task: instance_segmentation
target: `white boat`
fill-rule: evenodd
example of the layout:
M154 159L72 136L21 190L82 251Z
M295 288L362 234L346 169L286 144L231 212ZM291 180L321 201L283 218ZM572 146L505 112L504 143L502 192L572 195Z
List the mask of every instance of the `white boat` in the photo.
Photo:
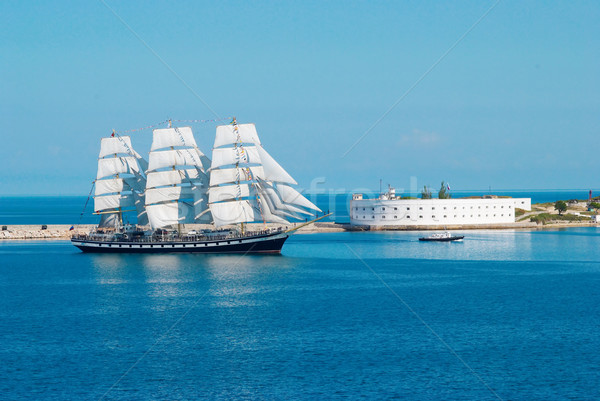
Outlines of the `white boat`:
M446 231L446 232L439 233L435 233L427 237L423 237L419 238L419 241L443 242L452 242L456 241L458 242L463 241L464 237L465 236L455 236L450 233L451 232Z

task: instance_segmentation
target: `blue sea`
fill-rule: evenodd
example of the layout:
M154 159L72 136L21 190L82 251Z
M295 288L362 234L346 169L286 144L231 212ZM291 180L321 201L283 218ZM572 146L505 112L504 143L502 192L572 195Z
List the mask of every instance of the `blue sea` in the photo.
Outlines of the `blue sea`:
M99 221L99 217L93 214L93 199L79 196L0 196L0 224L5 225L34 224L94 224ZM349 223L349 203L353 193L326 192L328 193L307 194L305 195L324 212L331 212L332 216L328 217L325 221L331 221L341 223ZM558 200L581 199L588 199L588 190L501 190L490 192L494 195L531 198L533 203L554 202ZM470 196L478 196L491 194L487 191L451 191L451 195L455 198ZM135 224L135 213L125 213L124 219ZM373 198L378 196L376 192L365 193L366 198ZM600 190L593 190L594 196L599 194Z
M286 243L280 256L203 255L118 255L82 254L67 241L0 241L0 400L196 400L267 400L392 399L415 400L594 400L600 397L600 228L570 228L541 231L465 231L464 243L421 243L418 232L364 232L294 235ZM82 199L61 198L49 209L36 208L31 200L8 202L2 197L2 222L19 213L37 223L68 222L79 216L70 209Z

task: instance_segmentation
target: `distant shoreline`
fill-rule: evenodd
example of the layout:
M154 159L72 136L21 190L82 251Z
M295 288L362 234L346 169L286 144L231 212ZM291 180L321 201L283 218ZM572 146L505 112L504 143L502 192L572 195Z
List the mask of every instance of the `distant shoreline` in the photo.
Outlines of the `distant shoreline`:
M408 226L362 227L330 222L319 222L302 228L295 233L300 234L329 233L343 232L392 231L414 232L423 231L456 230L467 230L471 231L482 230L511 230L534 231L551 230L559 228L580 227L600 228L600 224L589 222L568 222L552 223L543 225L530 222L520 222L499 224L479 225L428 226ZM42 225L7 225L7 230L0 231L0 241L27 240L69 240L73 234L79 233L83 234L92 230L96 225L81 225L70 231L71 225L47 225L47 229L42 229Z

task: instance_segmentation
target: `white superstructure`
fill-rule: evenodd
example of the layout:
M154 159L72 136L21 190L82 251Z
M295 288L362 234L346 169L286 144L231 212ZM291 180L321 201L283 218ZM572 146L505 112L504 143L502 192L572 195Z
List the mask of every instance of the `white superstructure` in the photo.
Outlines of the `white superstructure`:
M478 198L444 199L402 199L395 196L392 189L387 194L383 194L377 199L363 199L362 194L354 194L350 204L350 221L352 225L359 226L425 226L480 225L510 223L515 222L515 208L531 210L531 198L502 198L490 196Z

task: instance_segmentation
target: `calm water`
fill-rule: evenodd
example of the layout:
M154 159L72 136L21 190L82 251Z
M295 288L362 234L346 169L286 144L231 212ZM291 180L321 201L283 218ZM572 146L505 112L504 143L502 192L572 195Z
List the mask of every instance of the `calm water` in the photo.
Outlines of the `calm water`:
M419 233L354 233L295 235L285 244L282 256L132 255L89 255L80 253L67 242L0 242L0 398L7 399L144 399L333 399L498 400L488 386L503 400L594 399L600 398L600 229L574 228L560 231L468 231L465 243L418 243Z
M87 196L66 196L62 197L52 196L27 197L23 196L0 196L0 224L5 225L34 224L96 224L99 220L98 216L93 215L93 199L90 199L85 209ZM327 220L343 223L349 222L348 206L353 193L325 193L321 194L306 195L309 199L325 212L329 211L334 214ZM533 203L553 202L557 200L580 199L588 199L588 190L548 190L544 191L504 190L502 191L493 191L493 194L516 197L531 197ZM454 198L477 195L485 195L489 192L481 191L469 191L463 192L451 191ZM135 213L125 213L124 219L135 224ZM375 193L365 193L365 196L371 198L379 195ZM594 190L595 197L600 191Z

